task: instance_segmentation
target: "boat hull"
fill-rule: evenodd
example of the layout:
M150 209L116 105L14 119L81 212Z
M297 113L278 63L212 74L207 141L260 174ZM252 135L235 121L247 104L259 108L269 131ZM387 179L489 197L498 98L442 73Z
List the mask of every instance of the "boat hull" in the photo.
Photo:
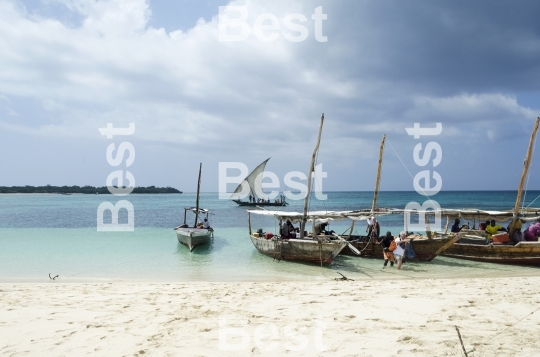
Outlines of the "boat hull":
M294 261L312 263L325 265L329 265L334 259L343 249L347 243L342 240L331 240L327 242L323 242L319 244L317 240L303 239L291 239L287 240L275 239L268 239L252 236L251 234L250 238L255 247L260 253L278 260Z
M190 252L195 248L202 245L207 244L211 241L213 231L207 229L189 228L178 228L176 231L178 241L182 244L189 248Z
M496 245L490 244L486 245L470 244L456 243L441 254L448 257L463 259L485 262L505 264L525 265L540 266L540 242L521 242L515 245Z
M410 260L430 261L436 257L439 250L452 239L452 237L438 238L439 237L431 239L423 238L412 239L411 244L416 256L416 257ZM360 257L377 258L383 259L383 254L382 245L375 243L369 243L369 245L366 249L367 242L361 241L351 241L350 243L361 252ZM352 252L352 250L347 246L341 253L345 255L358 256ZM356 237L352 236L353 240Z

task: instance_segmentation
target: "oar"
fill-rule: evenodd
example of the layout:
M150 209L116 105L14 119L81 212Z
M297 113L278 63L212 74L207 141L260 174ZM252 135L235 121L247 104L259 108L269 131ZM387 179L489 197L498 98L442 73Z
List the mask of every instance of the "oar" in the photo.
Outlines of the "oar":
M332 233L332 235L333 235L344 240L347 244L351 251L357 255L361 255L361 252L349 242L345 240L341 237L335 233Z

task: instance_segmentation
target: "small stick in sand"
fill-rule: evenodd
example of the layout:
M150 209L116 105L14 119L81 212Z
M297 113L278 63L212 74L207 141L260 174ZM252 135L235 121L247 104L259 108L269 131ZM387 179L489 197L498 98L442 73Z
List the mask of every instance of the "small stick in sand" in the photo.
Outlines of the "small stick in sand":
M468 357L468 355L464 346L460 332L456 324L455 327L462 347L462 348L465 355L465 357Z
M342 274L338 272L336 272L342 276L341 278L335 278L336 281L347 281L345 280L355 281L352 279L350 279L345 276Z

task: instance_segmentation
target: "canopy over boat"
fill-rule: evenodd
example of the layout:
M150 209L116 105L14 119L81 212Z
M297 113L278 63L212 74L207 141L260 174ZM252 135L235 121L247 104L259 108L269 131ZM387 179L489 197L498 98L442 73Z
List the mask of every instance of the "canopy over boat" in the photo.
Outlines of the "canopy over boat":
M420 214L424 214L427 216L434 216L435 212L439 212L442 217L448 217L453 219L460 218L469 220L476 219L480 221L494 220L498 222L506 222L514 218L514 213L509 210L497 211L499 210L484 210L469 208L464 209L450 209L419 211L408 211L411 213ZM532 208L520 211L516 218L521 219L527 222L534 221L540 218L540 208ZM407 211L403 210L404 214Z
M187 211L188 211L188 210L193 212L195 213L197 212L197 208L195 207L187 207L183 209ZM198 213L206 213L210 211L207 209L199 208L198 211Z
M357 221L360 220L366 220L371 216L379 216L393 213L394 211L400 214L401 210L390 210L373 212L369 211L354 211L311 211L306 214L307 221L313 221L322 222L332 220L338 220L349 219ZM248 210L249 214L254 214L268 216L272 216L279 220L289 220L293 223L301 222L303 217L303 213L299 212L272 211L270 210Z

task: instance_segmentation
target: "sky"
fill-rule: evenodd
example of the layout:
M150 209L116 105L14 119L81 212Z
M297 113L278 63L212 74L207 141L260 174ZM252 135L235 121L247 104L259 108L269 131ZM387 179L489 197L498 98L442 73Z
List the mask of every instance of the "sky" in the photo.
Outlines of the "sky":
M266 169L276 174L283 191L285 174L296 170L307 174L322 112L325 117L317 163L324 165L323 191L369 191L374 189L381 137L387 135L382 169L381 190L414 190L413 177L423 170L440 175L441 190L515 190L518 186L534 121L540 114L540 3L536 1L480 1L278 0L243 1L149 0L0 0L0 186L29 185L105 185L108 176L117 169L131 172L137 186L171 186L186 192L196 191L199 163L203 164L201 190L208 192L219 191L219 163L240 162L250 170L271 156ZM113 158L123 141L134 149L133 163L126 167L127 151L117 167L108 163L107 148L114 142ZM526 188L540 189L540 152L534 153ZM428 128L443 125L440 134L416 139L405 131L416 124ZM119 128L135 125L134 134L109 138L99 133L109 123ZM421 166L412 156L419 142L426 157ZM425 150L429 142L439 145L440 162L434 167L435 151ZM229 177L239 175L239 170L228 170ZM247 17L240 21L241 10Z

